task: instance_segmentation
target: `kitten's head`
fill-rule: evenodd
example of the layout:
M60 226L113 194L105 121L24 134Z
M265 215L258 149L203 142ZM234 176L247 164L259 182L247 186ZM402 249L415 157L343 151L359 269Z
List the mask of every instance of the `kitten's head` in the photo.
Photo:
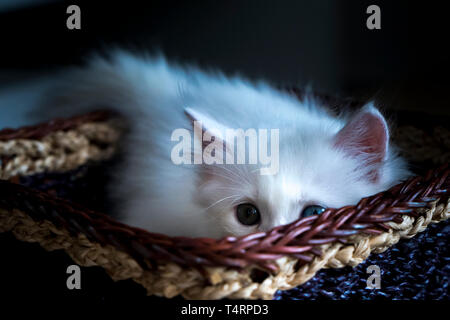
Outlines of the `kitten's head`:
M197 200L205 210L209 226L208 235L214 237L230 235L238 236L259 231L266 231L276 226L289 223L299 218L313 214L319 214L326 208L331 207L336 208L357 203L361 198L380 192L406 178L408 172L402 159L396 156L389 143L389 131L385 120L381 114L371 103L347 119L330 121L312 120L307 123L279 128L279 169L276 174L262 175L260 170L263 166L259 164L223 164L203 165L199 167L199 185L196 196ZM225 127L208 117L188 109L189 118L202 122L204 129L224 143L224 153L232 152L229 147L230 143L223 134L219 139L215 133L223 132ZM237 158L246 156L238 150L234 150ZM248 144L245 151L248 157Z

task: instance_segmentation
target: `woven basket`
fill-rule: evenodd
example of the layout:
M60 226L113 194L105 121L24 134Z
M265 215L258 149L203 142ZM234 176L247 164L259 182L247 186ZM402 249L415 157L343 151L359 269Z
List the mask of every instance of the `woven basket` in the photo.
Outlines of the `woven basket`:
M132 279L146 288L148 294L171 298L180 295L189 299L219 299L224 298L271 299L277 290L286 290L307 282L320 268L337 268L357 265L366 259L371 252L382 252L403 238L409 238L422 231L429 225L449 218L450 170L449 166L450 132L444 127L437 127L431 132L410 126L396 128L396 143L409 152L405 155L412 161L433 164L435 168L383 192L361 200L357 205L327 210L321 214L300 219L287 225L279 226L267 232L260 232L241 237L227 237L222 239L171 237L124 225L106 215L86 208L81 205L20 184L20 178L40 173L68 171L111 158L120 140L121 128L116 116L107 112L99 111L76 117L55 120L45 124L13 130L7 129L0 131L0 232L12 232L18 240L37 242L47 250L64 249L76 263L82 266L102 266L114 280Z

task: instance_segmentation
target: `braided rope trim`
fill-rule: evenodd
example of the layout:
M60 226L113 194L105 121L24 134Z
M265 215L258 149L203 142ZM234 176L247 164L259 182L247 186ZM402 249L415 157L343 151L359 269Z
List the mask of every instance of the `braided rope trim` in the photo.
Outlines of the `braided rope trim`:
M64 249L76 263L82 266L102 266L114 281L132 279L146 288L148 295L156 295L171 298L180 294L187 299L272 299L277 290L288 290L304 283L314 276L317 271L323 268L340 268L346 266L355 266L364 261L372 252L377 253L382 252L403 238L410 238L426 229L429 224L445 220L450 217L450 199L445 203L434 202L430 209L419 209L421 215L416 218L404 215L402 223L389 222L390 231L375 235L361 234L349 237L347 244L337 242L320 246L323 254L315 258L309 263L297 268L298 259L287 256L277 259L278 271L274 274L268 274L262 282L252 281L252 271L258 268L250 266L238 271L232 268L222 267L204 267L204 273L194 268L182 267L174 263L161 263L155 270L145 270L129 255L109 245L103 246L98 243L89 241L82 233L72 237L67 230L59 228L47 220L35 221L25 213L16 209L9 211L0 208L0 232L12 232L17 239L29 242L37 242L48 251Z
M0 130L0 139L5 141L17 139L23 139L38 140L47 135L53 132L60 131L66 131L74 128L84 123L97 122L101 122L116 116L117 114L108 110L99 110L84 114L70 117L71 118L59 118L53 119L47 122L41 123L34 125L26 126L14 129L10 128L5 128Z
M119 140L120 132L114 124L114 120L107 122L95 122L82 124L67 131L58 131L47 134L39 140L29 139L0 140L0 179L8 179L14 176L21 175L29 175L46 171L65 171L74 169L90 161L99 161L111 157L116 149L116 142Z

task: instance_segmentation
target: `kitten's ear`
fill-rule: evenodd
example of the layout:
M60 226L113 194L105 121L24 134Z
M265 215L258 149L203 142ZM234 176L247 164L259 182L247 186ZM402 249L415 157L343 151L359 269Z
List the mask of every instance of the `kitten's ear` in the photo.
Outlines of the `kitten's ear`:
M184 109L186 116L192 121L193 125L195 121L200 122L201 122L202 126L202 130L203 132L208 131L212 136L217 137L222 137L225 133L226 127L214 120L208 116L201 113L192 109L188 107Z
M190 108L185 108L185 114L192 122L195 137L200 143L202 155L198 155L202 158L204 162L208 164L217 163L223 163L223 158L224 146L226 153L228 149L224 139L227 127L219 123L210 117ZM193 153L197 154L196 151Z
M349 156L358 157L364 161L366 165L375 165L379 164L385 160L388 154L389 142L389 132L387 124L384 118L378 110L374 107L373 103L369 103L356 113L344 127L338 132L334 138L334 146L339 149L345 151ZM377 177L376 173L372 172L372 180L376 181Z

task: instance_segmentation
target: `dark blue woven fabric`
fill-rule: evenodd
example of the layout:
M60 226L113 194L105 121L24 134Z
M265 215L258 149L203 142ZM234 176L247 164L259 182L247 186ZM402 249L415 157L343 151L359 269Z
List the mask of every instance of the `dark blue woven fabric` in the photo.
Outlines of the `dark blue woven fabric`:
M403 239L399 243L380 254L373 254L364 262L354 268L348 267L337 269L322 269L310 281L292 290L277 293L274 299L323 300L337 299L354 300L378 300L382 299L421 300L425 299L450 300L449 288L450 274L450 222L447 221L431 225L423 232L410 239ZM366 289L366 282L370 274L365 272L370 265L379 265L381 272L381 289Z

